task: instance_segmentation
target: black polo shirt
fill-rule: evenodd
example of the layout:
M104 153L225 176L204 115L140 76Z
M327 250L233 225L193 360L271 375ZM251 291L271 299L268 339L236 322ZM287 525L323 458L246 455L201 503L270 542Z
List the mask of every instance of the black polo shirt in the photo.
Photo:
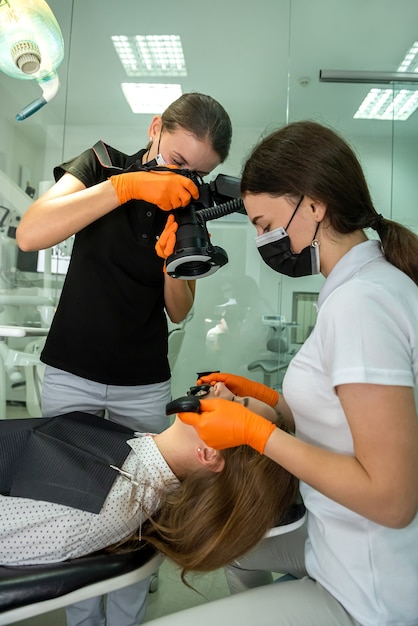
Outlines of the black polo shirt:
M157 255L154 248L157 238L164 228L168 215L154 205L141 201L130 201L94 222L76 234L70 263L60 299L41 358L44 363L87 379L106 384L123 385L151 384L167 380L170 376L167 354L167 324L164 308L164 289L163 261ZM92 148L54 169L56 181L67 171L90 187L105 180L113 173L97 157ZM142 159L144 150L130 157L106 145L113 165L123 170Z

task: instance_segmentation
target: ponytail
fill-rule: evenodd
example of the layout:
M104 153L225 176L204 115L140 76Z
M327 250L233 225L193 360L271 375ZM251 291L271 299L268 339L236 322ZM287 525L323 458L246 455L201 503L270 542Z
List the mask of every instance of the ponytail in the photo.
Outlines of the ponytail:
M397 222L384 218L378 214L370 226L377 232L382 243L383 252L387 261L398 268L406 274L418 285L418 236L410 230Z

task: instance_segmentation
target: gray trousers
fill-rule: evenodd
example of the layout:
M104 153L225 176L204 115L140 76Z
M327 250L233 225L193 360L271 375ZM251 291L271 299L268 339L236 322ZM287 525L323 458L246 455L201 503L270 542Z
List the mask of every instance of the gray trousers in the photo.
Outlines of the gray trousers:
M303 525L295 531L267 538L262 541L251 551L230 565L224 568L226 578L231 594L238 593L253 588L271 584L273 580L273 573L289 574L299 579L307 575L304 556L304 547L307 536L306 520Z
M295 531L263 540L254 550L225 569L227 580L233 595L154 620L151 626L212 626L216 624L239 624L239 626L361 626L345 610L337 600L320 585L307 576L304 564L304 545L306 538L306 524ZM272 582L271 572L289 573L302 578L285 582Z
M42 387L42 413L44 417L52 417L73 411L83 411L104 417L105 411L109 419L133 430L144 432L158 433L167 428L169 424L169 418L165 412L165 406L171 399L171 391L170 380L159 383L146 385L126 386L107 385L88 380L49 366L45 370Z
M101 596L83 601L66 607L66 617L68 626L136 626L142 623L145 616L148 601L149 587L149 577L142 581L110 593L105 597Z
M93 382L54 368L47 366L45 371L42 390L42 412L44 417L52 417L73 411L82 411L105 417L105 412L109 419L135 431L157 433L165 429L169 424L169 418L165 413L165 406L171 399L170 381L149 385L127 386L112 386ZM106 600L101 596L66 607L67 626L136 626L143 621L147 606L150 578L108 594Z

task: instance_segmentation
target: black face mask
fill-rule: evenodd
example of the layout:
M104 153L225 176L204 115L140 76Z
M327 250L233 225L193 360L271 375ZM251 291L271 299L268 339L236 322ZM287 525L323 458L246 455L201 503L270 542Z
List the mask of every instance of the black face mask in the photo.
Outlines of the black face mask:
M317 225L312 243L297 254L292 252L291 247L290 239L286 231L292 220L303 199L302 196L294 211L288 224L285 229L282 227L277 228L270 232L262 234L255 239L259 252L265 263L275 271L290 277L299 277L317 274L320 272L319 243L315 238L319 225Z

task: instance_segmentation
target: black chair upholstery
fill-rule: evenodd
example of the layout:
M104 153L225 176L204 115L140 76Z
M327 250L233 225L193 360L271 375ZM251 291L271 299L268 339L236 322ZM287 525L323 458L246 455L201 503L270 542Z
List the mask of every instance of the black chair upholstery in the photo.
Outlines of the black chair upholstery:
M91 584L103 581L133 571L146 564L156 553L154 548L148 544L144 544L140 549L122 554L111 554L104 552L97 553L55 564L24 566L14 567L0 566L0 615L6 611L20 607L62 596Z

